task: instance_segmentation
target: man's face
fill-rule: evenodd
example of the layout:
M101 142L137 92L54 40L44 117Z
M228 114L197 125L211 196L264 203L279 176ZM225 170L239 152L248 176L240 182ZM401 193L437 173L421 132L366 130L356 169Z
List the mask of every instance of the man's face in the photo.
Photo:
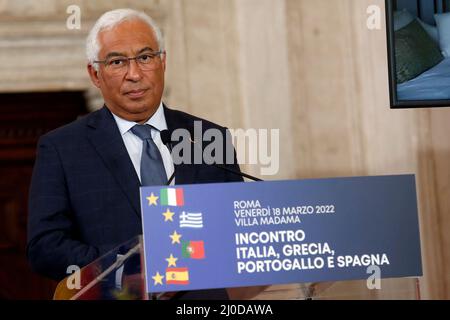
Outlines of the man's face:
M158 66L151 70L142 70L139 64L134 60L130 61L128 66L121 71L113 71L103 64L99 64L99 72L95 70L92 65L88 65L88 70L92 81L101 91L106 104L111 112L124 119L141 123L147 121L155 112L160 104L164 88L165 55L155 57ZM98 38L100 44L99 61L115 56L134 57L150 50L156 52L160 50L156 37L151 27L141 20L137 19L123 22L111 29L100 32Z

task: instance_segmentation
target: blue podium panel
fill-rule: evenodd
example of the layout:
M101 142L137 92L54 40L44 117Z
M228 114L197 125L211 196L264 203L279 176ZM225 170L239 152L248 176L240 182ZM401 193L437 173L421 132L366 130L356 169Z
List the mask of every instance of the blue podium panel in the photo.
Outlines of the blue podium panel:
M366 279L375 274L381 278L414 277L422 275L420 240L414 175L387 176L235 183L149 187L141 188L141 199L145 260L146 286L148 292L158 292L310 282Z

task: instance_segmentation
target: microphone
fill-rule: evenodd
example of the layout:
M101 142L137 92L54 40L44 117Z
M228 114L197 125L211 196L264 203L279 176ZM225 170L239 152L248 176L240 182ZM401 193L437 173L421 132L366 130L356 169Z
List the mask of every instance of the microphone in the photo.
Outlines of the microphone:
M169 130L166 129L161 131L160 132L161 139L163 144L169 149L170 153L172 152L172 147L171 134ZM175 171L176 169L174 165L174 171L173 173L169 179L166 185L170 185L175 177Z
M212 165L220 169L239 176L247 178L254 181L263 181L263 180L243 172L237 171L220 164L214 163L210 164L207 165ZM172 143L171 136L171 132L168 130L163 130L160 132L162 141L169 149L172 153L172 149L171 145ZM171 183L175 175L175 172L169 180L168 185ZM191 138L190 141L195 147L195 142Z
M165 129L165 130L160 131L161 141L162 139L163 144L167 146L168 147L170 151L172 151L171 142L171 134L169 130Z
M212 165L223 170L227 171L236 175L250 179L254 181L265 181L261 179L248 174L243 172L239 172L229 168L223 165L214 163Z

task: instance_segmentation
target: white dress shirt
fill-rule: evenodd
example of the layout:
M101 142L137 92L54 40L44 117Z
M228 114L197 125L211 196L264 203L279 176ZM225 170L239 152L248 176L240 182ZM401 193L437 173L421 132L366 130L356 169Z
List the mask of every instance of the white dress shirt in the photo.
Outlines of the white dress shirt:
M138 123L126 120L119 117L113 113L113 116L116 122L131 160L138 176L141 180L140 171L140 167L143 145L143 141L137 136L132 133L131 129ZM162 143L160 131L168 129L164 114L163 106L161 102L157 110L154 114L145 124L155 127L151 130L152 138L161 154L167 177L168 180L172 175L174 171L174 166L169 149ZM171 184L175 184L173 180Z

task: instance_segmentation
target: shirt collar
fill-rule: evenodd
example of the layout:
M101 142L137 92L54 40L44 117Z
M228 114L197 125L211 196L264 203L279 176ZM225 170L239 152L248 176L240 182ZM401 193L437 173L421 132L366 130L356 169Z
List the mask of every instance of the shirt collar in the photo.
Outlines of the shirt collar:
M151 118L144 124L147 124L152 126L155 128L160 131L168 129L164 113L163 106L162 102L161 102L158 108ZM137 123L132 121L126 120L112 113L121 134L122 135L123 135L128 132L131 128L135 126Z

